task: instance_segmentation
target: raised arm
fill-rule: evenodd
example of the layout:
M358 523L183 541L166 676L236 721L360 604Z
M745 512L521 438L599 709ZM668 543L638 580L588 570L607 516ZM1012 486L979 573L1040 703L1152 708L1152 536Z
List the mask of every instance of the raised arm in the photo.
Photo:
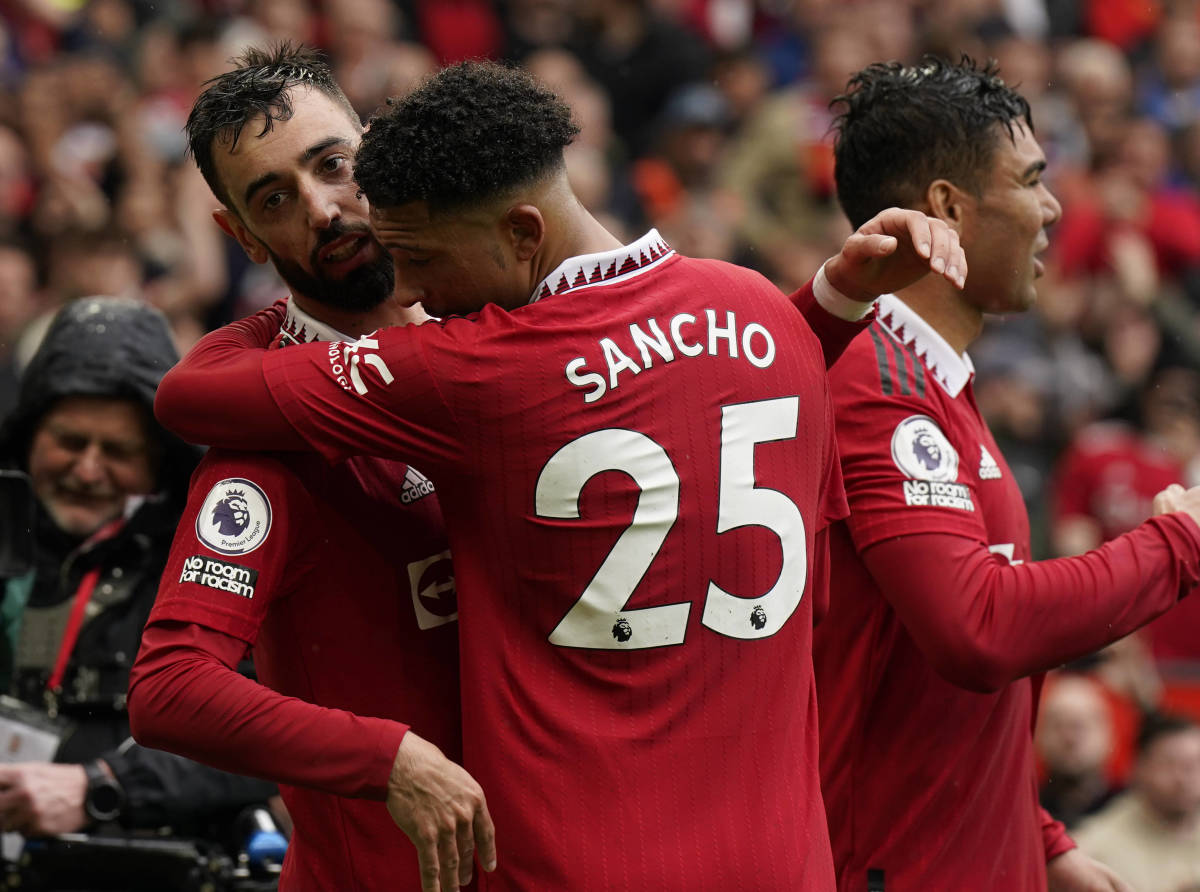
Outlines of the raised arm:
M960 289L965 281L966 259L955 232L943 222L915 211L894 208L883 211L850 236L839 253L825 262L814 278L789 297L821 341L827 369L836 362L850 342L871 323L875 298L899 290L930 273L942 275Z

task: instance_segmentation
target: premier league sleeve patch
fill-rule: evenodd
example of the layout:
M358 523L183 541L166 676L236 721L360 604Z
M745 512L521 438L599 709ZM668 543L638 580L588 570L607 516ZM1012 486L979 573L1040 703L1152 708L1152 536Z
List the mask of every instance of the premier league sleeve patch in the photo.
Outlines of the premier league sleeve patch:
M263 544L271 530L272 514L270 502L261 488L251 481L243 478L230 478L217 483L207 495L196 518L196 534L201 543L221 555L241 555L250 553Z
M910 506L948 507L971 512L975 511L969 487L957 482L959 458L956 451L935 421L928 416L916 415L904 419L896 427L891 440L892 457L897 468L909 478L903 485L906 504Z

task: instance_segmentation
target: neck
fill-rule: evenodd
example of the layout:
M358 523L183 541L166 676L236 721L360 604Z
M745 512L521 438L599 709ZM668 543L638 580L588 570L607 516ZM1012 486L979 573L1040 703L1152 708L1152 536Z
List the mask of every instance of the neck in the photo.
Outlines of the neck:
M350 337L357 338L381 328L420 322L428 318L420 305L404 306L394 294L382 303L366 311L352 311L330 306L293 292L291 298L299 308L320 322Z
M957 353L962 353L982 332L984 314L967 302L963 294L939 276L930 274L908 288L902 290L896 294L903 302L916 312L950 344Z
M615 250L623 246L623 242L607 230L577 199L566 182L565 175L549 189L548 201L542 205L546 223L546 236L531 264L528 291L531 295L541 282L562 263L572 257Z

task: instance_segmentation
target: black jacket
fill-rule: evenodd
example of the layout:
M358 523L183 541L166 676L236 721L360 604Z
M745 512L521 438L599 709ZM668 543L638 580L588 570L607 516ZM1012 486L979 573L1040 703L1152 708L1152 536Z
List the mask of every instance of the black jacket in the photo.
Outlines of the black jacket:
M275 794L274 785L221 772L168 753L143 748L132 741L125 706L129 675L186 496L187 482L199 454L155 425L162 449L157 493L144 501L114 536L89 546L67 536L41 511L36 532L36 570L28 577L4 580L0 616L8 634L0 636L0 683L17 697L66 718L73 729L61 744L55 761L77 764L102 757L112 769L128 797L121 822L134 827L171 826L178 834L203 834L207 828L226 826L237 810ZM16 408L0 428L0 465L25 470L32 436L41 418L57 400L72 394L132 398L152 414L154 392L163 374L178 358L163 316L139 302L112 298L88 298L69 305L57 316L24 375ZM24 671L14 665L14 645L27 604L54 605L72 599L87 571L101 568L89 612L82 626L57 695L46 695L46 670Z

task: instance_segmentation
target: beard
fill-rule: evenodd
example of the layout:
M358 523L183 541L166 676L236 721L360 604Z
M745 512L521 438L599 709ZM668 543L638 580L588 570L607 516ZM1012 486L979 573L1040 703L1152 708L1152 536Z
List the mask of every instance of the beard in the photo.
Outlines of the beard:
M341 310L366 311L382 304L394 291L395 275L391 257L381 249L380 256L375 260L356 267L340 279L332 279L304 269L296 262L282 258L268 248L269 255L278 273L292 291L321 304ZM333 225L322 233L310 256L310 269L320 270L319 253L326 245L346 235L361 233L373 241L374 237L367 226L346 226L335 220Z

